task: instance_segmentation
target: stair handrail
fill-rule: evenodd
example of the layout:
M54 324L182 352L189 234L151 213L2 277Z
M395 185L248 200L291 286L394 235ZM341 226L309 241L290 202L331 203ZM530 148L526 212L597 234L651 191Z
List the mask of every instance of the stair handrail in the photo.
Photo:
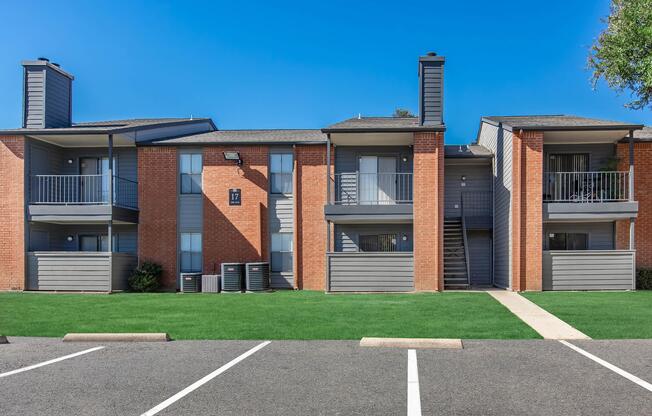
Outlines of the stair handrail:
M464 206L463 201L464 199L462 193L460 196L460 206L462 227L463 239L465 259L466 273L467 281L467 285L469 288L471 284L470 281L470 261L468 247L467 232L465 218Z

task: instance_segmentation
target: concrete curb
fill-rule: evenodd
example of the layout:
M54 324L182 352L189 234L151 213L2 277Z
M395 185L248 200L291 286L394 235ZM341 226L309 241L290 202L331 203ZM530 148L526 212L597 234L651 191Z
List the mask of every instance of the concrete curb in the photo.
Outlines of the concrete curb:
M363 337L360 342L360 347L380 347L397 348L420 349L462 349L463 345L461 339L442 339L420 338L383 338Z
M2 335L0 335L0 344L9 344L9 342L6 336Z
M165 342L170 341L170 336L166 333L68 333L63 337L63 342Z

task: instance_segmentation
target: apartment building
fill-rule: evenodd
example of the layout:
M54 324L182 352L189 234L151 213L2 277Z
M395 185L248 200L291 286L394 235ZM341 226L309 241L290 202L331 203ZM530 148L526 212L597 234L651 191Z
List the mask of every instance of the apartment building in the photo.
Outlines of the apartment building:
M432 53L418 58L419 114L415 117L356 117L321 129L221 130L209 119L141 119L72 123L72 75L45 59L24 62L23 128L0 131L0 217L0 290L113 291L126 289L127 277L140 261L154 261L164 266L163 286L169 290L178 290L180 272L218 273L223 262L270 261L272 286L278 289L411 292L491 286L514 290L633 289L635 267L652 266L652 246L648 241L650 198L647 193L649 163L652 157L652 134L640 125L566 116L483 117L474 145L445 145L443 85L445 59Z

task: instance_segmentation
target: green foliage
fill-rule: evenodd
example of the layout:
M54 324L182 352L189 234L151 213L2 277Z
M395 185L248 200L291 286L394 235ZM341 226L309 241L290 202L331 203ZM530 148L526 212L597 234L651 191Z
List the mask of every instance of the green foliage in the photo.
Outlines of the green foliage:
M393 114L393 117L414 117L414 115L409 111L411 110L400 108L396 108Z
M652 269L638 269L636 277L636 288L639 290L652 290Z
M151 292L157 290L160 285L160 278L162 274L162 267L158 264L151 262L143 262L140 267L137 268L129 278L128 282L131 289L138 292Z
M609 87L619 92L626 90L632 93L634 99L625 106L634 109L641 109L652 105L652 0L612 0L611 13L605 21L607 28L603 31L595 42L591 49L588 61L588 66L593 72L593 81L594 89L600 79L604 79Z

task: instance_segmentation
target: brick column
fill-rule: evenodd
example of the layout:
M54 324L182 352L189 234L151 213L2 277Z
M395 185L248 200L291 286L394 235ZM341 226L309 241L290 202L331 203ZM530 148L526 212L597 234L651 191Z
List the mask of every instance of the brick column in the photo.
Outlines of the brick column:
M414 134L413 189L413 209L414 257L414 277L415 291L435 291L443 289L443 233L444 199L444 139L443 132L418 132Z
M269 183L268 164L269 150L268 146L208 146L203 148L203 268L208 273L212 273L215 266L218 272L222 262L246 262L269 261L268 208L268 195ZM229 206L229 189L241 189L241 206ZM243 162L240 167L233 161L224 159L223 151L238 151Z
M138 147L138 189L139 207L138 248L139 262L150 261L160 264L163 268L162 287L173 291L176 287L177 267L177 176L177 147Z
M512 289L516 291L542 291L542 275L543 225L542 211L543 205L543 132L526 131L513 133L512 167Z
M635 168L634 183L634 200L638 202L639 206L638 216L635 225L636 261L636 266L642 268L652 268L652 142L635 142L634 147L634 164ZM616 221L616 249L629 249L629 220ZM629 171L629 143L618 143L617 147L618 171Z
M0 290L23 290L25 282L25 213L24 198L25 194L24 175L24 163L25 141L24 136L0 136L0 283Z
M326 203L326 183L328 179L326 173L326 145L297 145L295 149L296 169L295 219L296 223L294 252L296 268L294 272L296 289L325 290L325 261L327 240L324 207ZM332 151L331 160L335 156Z

